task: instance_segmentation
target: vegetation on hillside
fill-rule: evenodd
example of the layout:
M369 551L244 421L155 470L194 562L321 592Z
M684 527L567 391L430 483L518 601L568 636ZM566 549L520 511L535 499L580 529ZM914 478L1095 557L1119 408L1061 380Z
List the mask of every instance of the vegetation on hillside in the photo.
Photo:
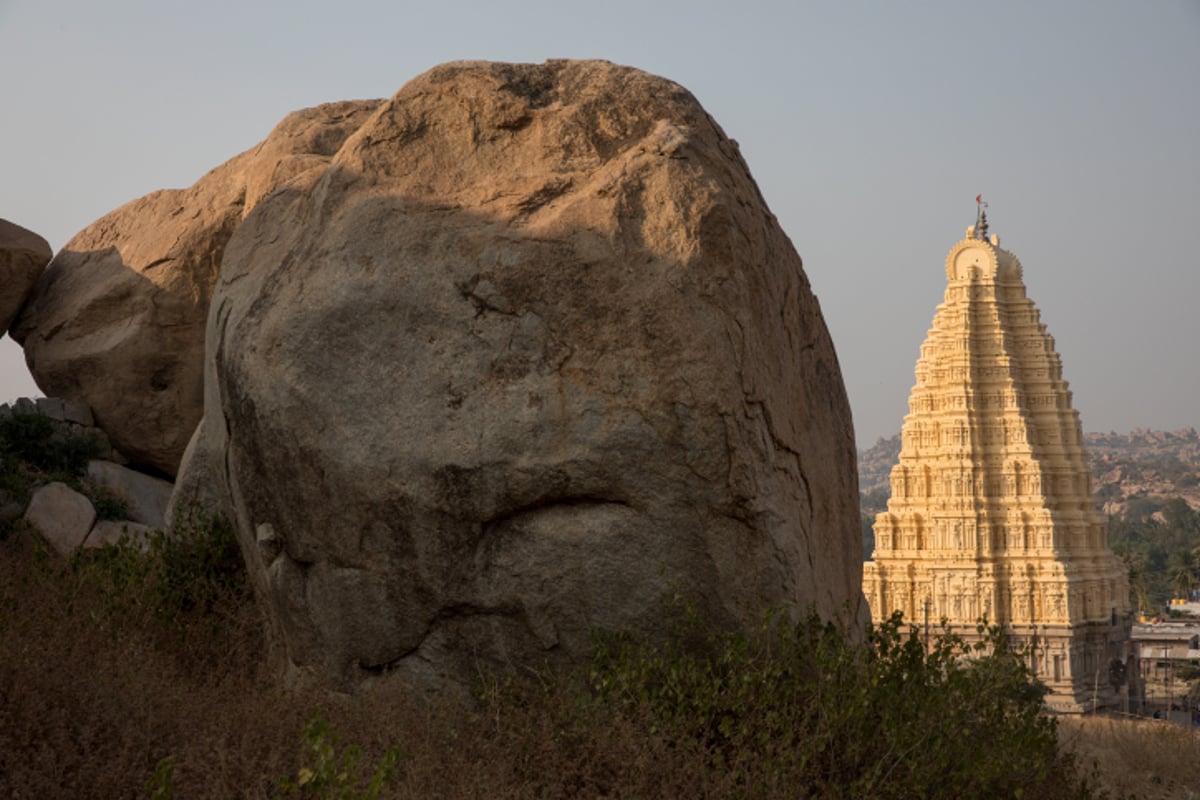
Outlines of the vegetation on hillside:
M1130 503L1126 517L1109 517L1109 540L1113 550L1129 567L1131 590L1135 603L1144 610L1162 610L1170 597L1191 597L1200 587L1200 511L1193 510L1182 498L1173 498L1161 503L1141 499Z

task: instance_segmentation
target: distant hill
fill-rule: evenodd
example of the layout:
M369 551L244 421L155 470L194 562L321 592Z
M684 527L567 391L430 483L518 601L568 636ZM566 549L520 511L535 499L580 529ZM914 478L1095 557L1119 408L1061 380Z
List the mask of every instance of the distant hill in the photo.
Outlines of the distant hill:
M1092 489L1103 514L1144 519L1159 511L1168 499L1181 496L1194 510L1200 510L1200 435L1193 427L1171 432L1136 429L1127 434L1109 433L1084 433L1084 441L1092 477ZM891 469L897 462L901 443L900 434L887 438L879 438L872 447L858 454L861 511L871 517L885 509L890 492L889 478Z
M1144 501L1164 501L1172 497L1182 497L1194 510L1200 510L1200 436L1193 427L1178 431L1166 432L1137 429L1128 434L1086 434L1085 439L1093 481L1093 490L1105 513L1110 515L1137 516L1138 507L1146 508Z
M897 462L901 446L901 434L886 438L879 437L871 448L858 452L858 463L860 498L864 513L868 513L868 505L872 514L884 509L887 499L890 495L890 471Z

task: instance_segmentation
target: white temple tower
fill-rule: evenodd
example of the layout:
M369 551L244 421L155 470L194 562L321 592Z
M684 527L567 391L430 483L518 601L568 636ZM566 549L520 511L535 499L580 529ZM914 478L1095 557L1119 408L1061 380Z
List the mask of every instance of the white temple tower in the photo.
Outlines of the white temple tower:
M948 285L918 359L898 464L892 468L889 507L876 517L874 561L864 564L864 591L876 623L901 610L907 623L938 625L945 619L951 631L972 640L981 617L1004 627L1016 644L1035 644L1034 672L1052 691L1046 703L1060 711L1080 711L1113 704L1117 696L1109 681L1110 661L1120 659L1130 620L1126 571L1107 546L1106 528L1093 502L1078 413L1074 409L1054 343L1025 289L1020 262L987 233L986 213L951 250L946 261Z

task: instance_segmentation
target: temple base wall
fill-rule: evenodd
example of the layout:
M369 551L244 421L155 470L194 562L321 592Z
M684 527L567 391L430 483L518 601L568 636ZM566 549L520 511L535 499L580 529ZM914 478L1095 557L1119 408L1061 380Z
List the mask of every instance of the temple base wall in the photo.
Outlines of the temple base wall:
M1110 681L1111 662L1124 660L1124 643L1129 634L1129 620L1119 620L1117 625L1084 624L1072 626L1022 625L1001 625L1013 650L1027 650L1030 656L1026 661L1034 677L1049 690L1043 702L1049 711L1065 714L1089 713L1106 709L1123 709L1125 696ZM944 631L959 637L970 646L986 639L979 632L979 624L947 624L930 625L930 632L933 636Z

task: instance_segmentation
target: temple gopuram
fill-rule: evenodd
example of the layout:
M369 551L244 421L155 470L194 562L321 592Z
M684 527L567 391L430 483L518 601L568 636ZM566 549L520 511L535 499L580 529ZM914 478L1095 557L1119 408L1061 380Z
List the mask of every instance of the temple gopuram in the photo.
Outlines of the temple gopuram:
M947 629L969 641L978 640L978 621L1000 625L1015 645L1033 645L1033 671L1050 689L1047 706L1067 713L1114 705L1119 695L1110 675L1117 674L1131 620L1126 570L1108 548L1106 527L1093 501L1079 418L1062 373L1061 360L1033 302L1027 296L1020 262L989 233L982 203L976 221L946 258L947 287L917 361L916 378L902 430L902 451L890 474L891 496L886 511L876 516L874 560L864 564L864 591L876 623L901 610L907 623Z

